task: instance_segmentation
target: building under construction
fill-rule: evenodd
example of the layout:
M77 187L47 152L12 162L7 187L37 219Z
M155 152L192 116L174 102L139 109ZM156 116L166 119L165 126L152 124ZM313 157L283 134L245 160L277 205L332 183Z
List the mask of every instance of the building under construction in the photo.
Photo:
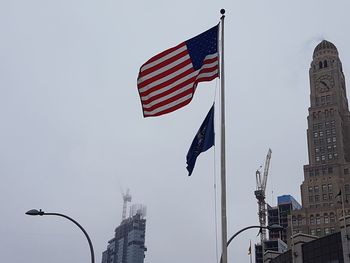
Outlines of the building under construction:
M146 249L145 244L145 237L146 221L145 217L146 213L146 207L142 205L131 205L129 217L126 216L127 206L127 202L131 202L131 196L127 190L127 193L123 195L123 207L122 220L119 226L115 230L115 234L113 238L108 241L108 245L106 250L102 254L102 263L143 263Z

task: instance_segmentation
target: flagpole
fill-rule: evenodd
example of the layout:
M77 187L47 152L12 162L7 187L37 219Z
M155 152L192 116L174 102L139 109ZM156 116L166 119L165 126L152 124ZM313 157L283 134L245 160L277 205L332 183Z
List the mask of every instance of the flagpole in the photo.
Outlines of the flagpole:
M252 263L252 254L251 243L251 239L250 242L250 250L249 253L250 251L249 257L250 255L250 263Z
M221 86L221 217L222 239L222 263L227 263L227 227L226 204L226 167L225 144L225 94L224 83L225 85L224 76L224 27L225 9L220 10L221 16L221 54L220 58L221 64L220 72Z

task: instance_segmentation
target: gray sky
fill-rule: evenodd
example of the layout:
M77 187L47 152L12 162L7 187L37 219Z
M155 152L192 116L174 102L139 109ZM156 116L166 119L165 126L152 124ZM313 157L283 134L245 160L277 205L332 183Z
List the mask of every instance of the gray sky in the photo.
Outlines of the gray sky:
M324 38L332 42L338 47L346 78L350 78L350 2L346 0L306 0L189 1L179 0L175 2L161 1L72 0L48 1L5 0L0 2L0 173L1 177L0 190L1 223L0 228L0 262L24 262L89 262L89 250L84 236L70 221L52 217L33 218L23 215L30 208L41 208L46 211L65 213L79 221L90 234L95 248L96 262L101 262L101 255L121 218L122 208L121 190L130 187L134 202L147 204L146 263L216 262L215 209L214 181L218 179L218 164L214 166L214 151L218 161L218 148L210 150L199 157L192 177L187 177L185 157L194 136L213 102L218 81L200 84L192 102L184 108L162 117L143 119L136 84L139 66L152 56L202 32L219 22L219 9L226 8L225 41L226 83L227 184L228 224L229 235L246 226L258 223L257 206L254 195L255 185L255 170L263 163L268 147L273 150L268 185L267 201L275 205L278 195L291 194L300 201L300 185L303 179L303 165L307 163L306 119L309 105L309 86L308 71L314 47ZM229 262L250 262L247 253L250 238L253 242L258 240L255 230L243 233L234 240L229 249Z

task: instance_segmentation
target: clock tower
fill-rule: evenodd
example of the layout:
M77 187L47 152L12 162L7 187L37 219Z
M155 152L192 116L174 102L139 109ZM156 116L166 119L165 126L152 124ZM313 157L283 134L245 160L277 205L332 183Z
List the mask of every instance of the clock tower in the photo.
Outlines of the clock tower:
M310 81L310 104L308 120L308 145L309 161L310 165L338 163L350 162L350 133L349 126L350 122L349 115L348 102L346 94L345 78L342 69L342 64L339 58L337 48L330 42L324 40L314 49L313 60L309 71Z
M304 165L304 180L301 186L302 209L294 211L290 219L292 221L288 230L289 234L300 232L316 236L324 236L340 230L339 218L350 213L350 115L346 93L345 77L343 73L342 66L336 46L328 41L324 40L315 47L309 71L310 85L310 105L307 120L308 126L307 131L308 153L309 164Z

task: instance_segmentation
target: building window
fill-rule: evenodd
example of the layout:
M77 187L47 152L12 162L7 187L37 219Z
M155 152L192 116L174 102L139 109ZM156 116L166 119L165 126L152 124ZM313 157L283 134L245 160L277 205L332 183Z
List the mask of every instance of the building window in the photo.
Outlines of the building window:
M319 193L319 186L314 186L314 191L315 193Z
M315 195L315 202L319 202L320 200L319 195Z
M333 173L333 168L332 167L328 167L328 173L331 174Z
M322 232L321 228L317 228L316 230L316 234L319 238L322 234Z
M320 61L319 64L319 69L322 69L323 67L322 61Z
M331 143L331 138L327 138L327 143Z
M317 163L318 162L320 161L320 157L318 156L317 155L315 159Z
M313 196L310 195L309 198L309 202L312 203L314 202L314 200Z
M325 157L325 155L321 155L321 159L323 162L326 158Z
M349 192L350 190L350 185L349 184L345 184L344 187L345 192Z
M299 214L298 216L298 225L301 226L302 224L302 218Z
M292 222L293 226L296 226L297 225L297 221L295 216L292 217Z
M329 65L327 65L327 60L324 60L324 66L325 68Z
M315 224L315 220L313 215L310 215L310 225L314 225Z
M335 233L335 228L333 227L331 227L330 231L331 233Z
M318 132L314 132L313 137L316 138L318 137Z
M323 184L325 185L322 185L322 191L325 192L327 191L327 185Z
M329 160L333 159L333 155L332 154L328 154L328 158Z
M333 193L329 193L329 200L333 200Z
M320 137L324 136L323 135L323 131L320 131L319 134Z
M313 190L313 187L308 187L309 194L312 194Z
M315 229L311 229L310 232L311 235L315 236L316 234L316 230Z
M344 169L344 174L349 174L349 169L347 168Z
M315 149L315 152L316 154L320 152L320 150L317 146Z
M320 216L319 214L316 214L316 224L320 224L321 223Z
M328 184L328 191L331 192L332 192L332 184Z
M324 201L327 200L327 194L323 194L323 199Z
M325 213L324 216L324 223L327 224L329 223L329 218L327 213Z
M333 212L331 212L329 217L330 219L330 223L334 223L335 221L335 216Z
M327 226L324 230L325 231L325 235L329 235L330 234L330 230Z
M332 140L334 142L336 142L336 137L333 137Z

